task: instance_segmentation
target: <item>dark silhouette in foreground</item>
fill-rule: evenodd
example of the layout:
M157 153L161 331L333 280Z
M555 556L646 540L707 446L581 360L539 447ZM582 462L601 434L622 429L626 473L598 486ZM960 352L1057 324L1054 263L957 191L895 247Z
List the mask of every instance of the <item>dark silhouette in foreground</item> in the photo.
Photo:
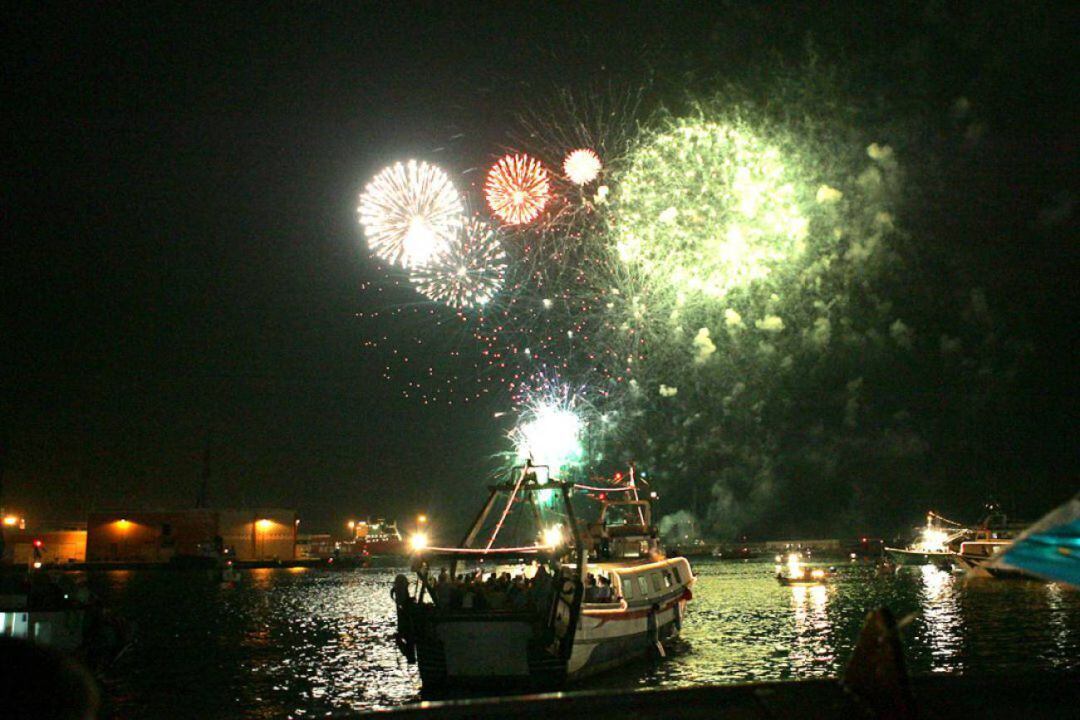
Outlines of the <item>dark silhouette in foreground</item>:
M12 638L0 637L0 709L0 715L7 720L92 720L98 716L99 695L96 683L87 671L74 660L55 650Z

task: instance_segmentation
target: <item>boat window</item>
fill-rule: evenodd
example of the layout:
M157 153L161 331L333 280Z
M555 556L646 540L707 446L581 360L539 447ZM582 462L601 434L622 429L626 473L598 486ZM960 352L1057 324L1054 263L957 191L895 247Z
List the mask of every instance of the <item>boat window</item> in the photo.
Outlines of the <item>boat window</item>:
M659 593L661 591L661 587L660 578L658 573L651 573L651 581L652 587L654 591Z
M644 597L648 595L648 591L646 579L642 574L637 577L640 593Z
M633 578L624 578L620 576L621 584L620 582L623 592L624 598L628 600L633 598L634 594Z
M678 566L673 566L672 569L676 583L681 585L683 581L682 580L680 572Z

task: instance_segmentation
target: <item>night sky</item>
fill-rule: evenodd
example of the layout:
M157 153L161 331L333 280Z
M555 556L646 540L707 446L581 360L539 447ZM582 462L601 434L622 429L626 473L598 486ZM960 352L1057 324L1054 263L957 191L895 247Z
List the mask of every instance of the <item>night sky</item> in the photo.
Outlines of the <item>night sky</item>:
M82 519L87 508L185 506L193 504L208 436L212 462L211 503L297 506L307 530L338 528L347 516L431 514L446 525L475 503L506 428L491 419L506 403L423 406L382 378L383 360L362 347L370 330L356 315L381 309L363 286L382 273L367 253L356 217L357 193L379 168L400 157L424 157L460 174L484 165L511 141L513 117L559 88L638 87L648 109L727 82L766 83L764 68L818 64L843 74L850 96L912 128L925 121L926 147L942 146L932 122L946 123L957 96L978 106L988 149L957 167L940 155L908 171L921 191L901 217L914 236L930 221L962 249L962 274L977 277L999 313L1005 338L1031 349L996 401L979 472L999 465L993 487L1031 518L1075 491L1076 147L1074 12L1068 4L902 3L890 10L859 2L759 7L755 4L451 4L348 3L285 6L238 3L148 7L143 4L24 4L6 7L2 285L0 380L4 504L51 521ZM938 478L936 507L971 517L981 497L980 482ZM953 281L930 259L917 278L931 294Z

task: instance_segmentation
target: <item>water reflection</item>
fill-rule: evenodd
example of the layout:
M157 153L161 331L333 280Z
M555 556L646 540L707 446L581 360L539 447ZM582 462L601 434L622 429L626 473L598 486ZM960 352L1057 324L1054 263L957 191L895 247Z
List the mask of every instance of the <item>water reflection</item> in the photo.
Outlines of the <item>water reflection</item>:
M112 715L128 718L171 717L181 702L187 715L202 717L268 717L306 716L394 707L420 698L416 667L407 665L394 646L394 607L388 591L397 568L346 571L262 569L243 572L241 582L225 588L200 574L177 572L133 572L100 574L90 578L118 612L137 624L137 642L109 682ZM967 582L931 568L910 568L899 574L879 578L871 568L847 567L829 586L780 587L773 578L771 563L694 562L698 579L684 624L684 638L662 663L643 662L590 681L585 688L666 687L839 675L868 609L885 605L898 616L918 615L903 637L908 668L913 674L960 669L971 674L1080 668L1080 592L1062 586L994 581Z
M831 638L832 625L826 611L829 592L829 588L824 585L790 587L795 636L789 658L803 676L825 675L831 671L835 656Z
M963 668L961 656L964 620L960 610L956 588L957 581L955 575L931 565L925 565L918 568L922 587L919 594L922 622L932 658L931 671L936 672L958 671Z

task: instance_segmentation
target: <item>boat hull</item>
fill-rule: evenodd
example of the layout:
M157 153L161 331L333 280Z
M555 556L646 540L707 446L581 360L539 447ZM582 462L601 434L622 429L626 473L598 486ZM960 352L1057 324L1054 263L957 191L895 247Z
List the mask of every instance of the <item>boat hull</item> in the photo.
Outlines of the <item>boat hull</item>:
M653 605L643 604L631 606L620 612L583 609L568 668L568 678L573 680L605 671L659 651L658 645L676 638L680 632L686 604L685 588L679 588Z
M568 659L563 655L536 615L528 613L485 612L431 613L418 619L416 651L423 688L435 691L452 688L508 688L538 690L557 689L565 684L662 651L662 644L678 636L689 597L687 586L678 584L662 595L632 603L588 603L581 608Z
M424 689L456 687L528 686L538 688L556 687L565 680L565 663L546 649L541 640L538 623L534 616L493 613L450 615L427 621L417 644L417 660Z

